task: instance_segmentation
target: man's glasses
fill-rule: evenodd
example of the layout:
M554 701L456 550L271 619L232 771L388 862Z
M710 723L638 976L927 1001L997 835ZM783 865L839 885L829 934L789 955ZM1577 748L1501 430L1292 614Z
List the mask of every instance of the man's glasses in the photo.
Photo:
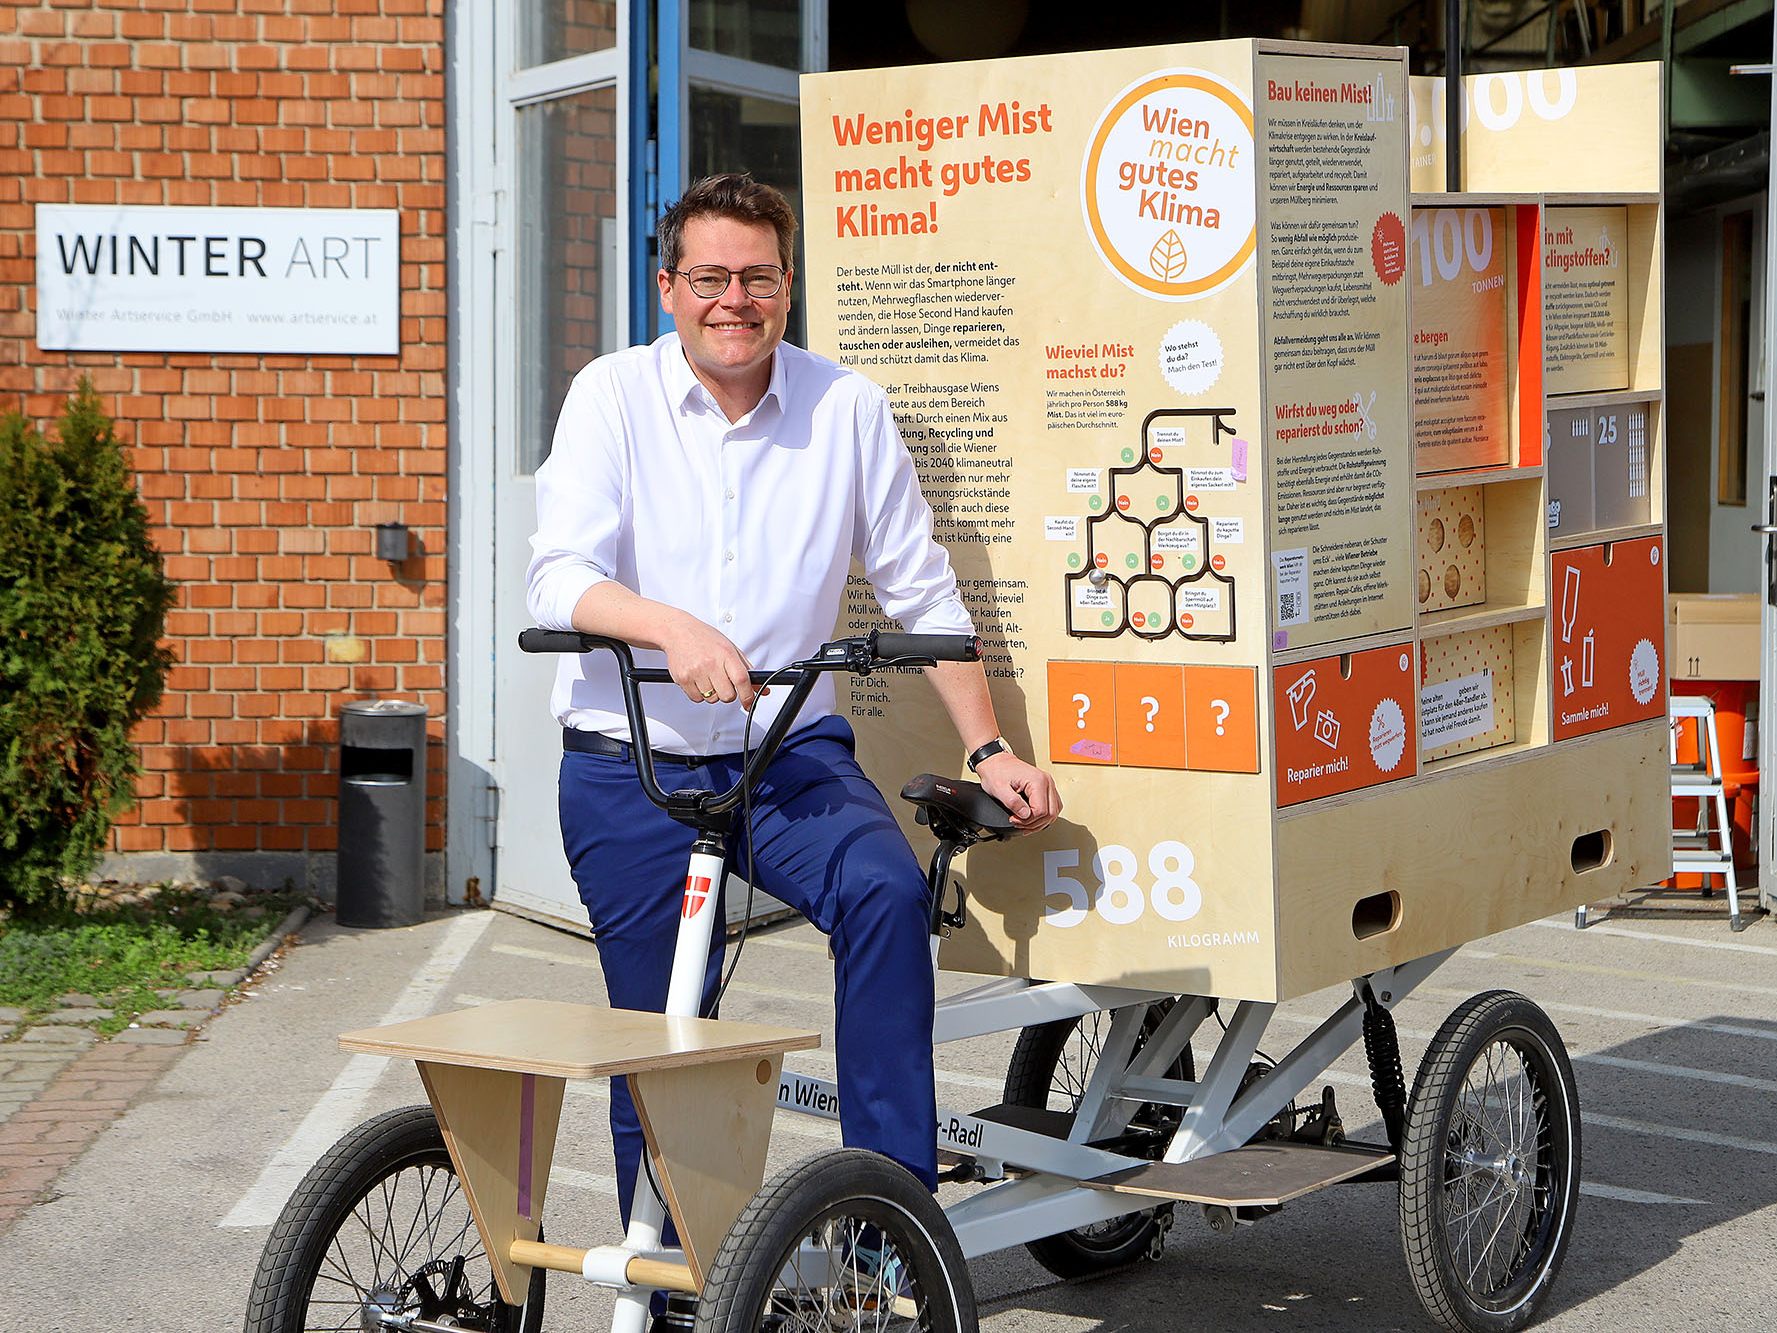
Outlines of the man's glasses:
M687 269L667 268L667 272L684 278L692 293L703 300L721 297L727 290L731 279L738 278L745 293L751 297L761 299L776 296L782 288L786 277L785 270L775 265L753 265L737 271L720 265L706 264Z

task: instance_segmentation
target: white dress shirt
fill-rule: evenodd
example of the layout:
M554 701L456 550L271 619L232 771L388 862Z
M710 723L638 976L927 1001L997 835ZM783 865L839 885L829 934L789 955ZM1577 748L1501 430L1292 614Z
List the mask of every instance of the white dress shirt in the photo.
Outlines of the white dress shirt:
M536 473L538 522L527 579L529 612L544 629L572 629L571 614L586 589L610 579L649 599L682 609L726 634L756 669L773 669L807 656L833 635L853 560L868 579L884 612L909 632L973 632L946 554L932 539L932 516L881 389L860 374L784 342L775 350L769 387L754 411L732 424L693 373L675 333L601 358L578 373L561 408L550 456ZM738 704L693 704L676 685L642 686L653 748L681 754L735 753L741 749L746 714ZM631 740L612 656L603 652L562 656L552 696L551 708L563 725ZM835 711L834 682L823 675L798 718L799 728ZM780 687L758 703L753 728L755 744L787 695ZM637 650L638 665L665 666L663 652Z

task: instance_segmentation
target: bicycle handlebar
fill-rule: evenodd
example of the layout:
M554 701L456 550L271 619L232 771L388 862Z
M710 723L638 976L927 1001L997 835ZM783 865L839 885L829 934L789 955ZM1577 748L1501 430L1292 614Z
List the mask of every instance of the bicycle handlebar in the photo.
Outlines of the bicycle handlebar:
M692 793L696 801L663 792L657 781L638 685L675 683L667 669L636 667L629 643L599 635L531 628L520 632L519 647L528 653L609 651L616 657L638 777L649 800L670 814L723 816L738 804L743 790L772 761L820 674L844 669L863 676L881 668L932 665L939 661L979 661L981 646L979 636L956 634L912 634L876 631L867 636L841 639L822 645L815 655L775 672L751 671L752 683L789 681L790 692L757 748L748 757L739 778L726 793Z

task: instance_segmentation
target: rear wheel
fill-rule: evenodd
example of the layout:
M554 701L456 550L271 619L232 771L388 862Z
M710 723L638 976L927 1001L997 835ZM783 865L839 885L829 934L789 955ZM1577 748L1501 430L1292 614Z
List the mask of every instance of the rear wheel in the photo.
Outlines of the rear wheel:
M713 1258L696 1315L696 1333L836 1333L866 1329L876 1333L976 1333L975 1299L966 1263L947 1218L924 1186L907 1170L880 1154L847 1148L806 1161L771 1180L745 1208Z
M1076 1112L1096 1064L1114 1016L1102 1010L1074 1019L1064 1019L1026 1028L1021 1032L1009 1064L1003 1098L1010 1105ZM1170 1204L1075 1229L1027 1243L1028 1252L1047 1270L1063 1278L1080 1277L1124 1266L1148 1254L1158 1232L1170 1222ZM1181 1108L1145 1103L1131 1122L1130 1131L1136 1140L1125 1148L1131 1156L1158 1158L1181 1119ZM1137 1052L1175 1003L1164 999L1149 1006L1136 1047ZM1167 1077L1189 1080L1194 1078L1192 1056L1188 1044L1167 1071Z
M432 1110L424 1105L391 1111L360 1125L328 1151L302 1181L271 1231L251 1289L244 1333L285 1333L382 1327L382 1315L414 1317L487 1333L536 1333L542 1318L545 1271L535 1268L522 1308L503 1301Z
M1427 1311L1442 1327L1462 1333L1505 1333L1531 1323L1559 1271L1574 1223L1580 1180L1580 1122L1576 1082L1563 1043L1548 1016L1529 999L1506 991L1473 996L1450 1015L1427 1048L1415 1082L1402 1148L1400 1204L1403 1248L1416 1289Z

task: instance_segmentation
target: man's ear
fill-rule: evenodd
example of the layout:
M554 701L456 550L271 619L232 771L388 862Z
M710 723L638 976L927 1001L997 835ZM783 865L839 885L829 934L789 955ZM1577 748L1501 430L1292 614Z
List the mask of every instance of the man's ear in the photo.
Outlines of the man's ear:
M657 280L661 309L669 315L673 314L672 305L672 291L673 275L663 267L657 270Z

